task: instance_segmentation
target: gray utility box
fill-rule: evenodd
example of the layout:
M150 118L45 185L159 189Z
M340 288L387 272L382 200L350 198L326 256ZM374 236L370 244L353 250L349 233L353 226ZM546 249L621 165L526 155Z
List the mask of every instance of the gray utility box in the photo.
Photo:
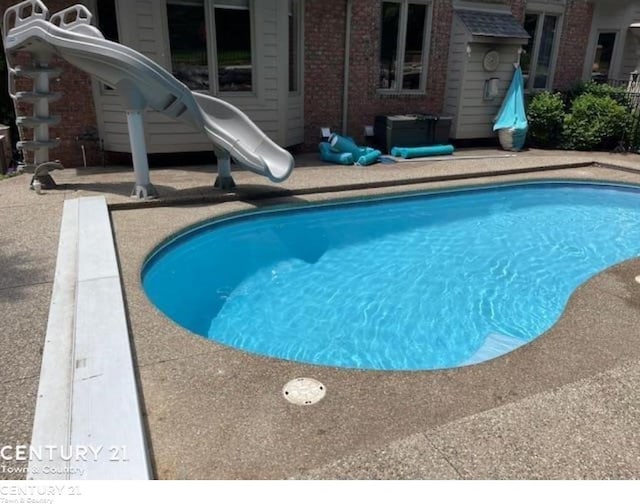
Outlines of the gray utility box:
M385 152L389 152L392 147L416 147L448 143L451 125L451 117L442 117L425 114L407 114L403 115L376 116L374 124L374 134L376 142Z

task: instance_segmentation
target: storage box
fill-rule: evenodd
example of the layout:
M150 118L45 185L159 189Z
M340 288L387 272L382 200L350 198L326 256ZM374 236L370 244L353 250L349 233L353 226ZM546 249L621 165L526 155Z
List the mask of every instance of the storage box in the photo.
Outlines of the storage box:
M451 117L441 117L425 114L407 114L401 115L376 116L374 124L374 136L379 147L385 152L390 152L392 147L417 147L448 143L451 121Z
M449 143L451 126L452 122L452 117L448 116L438 116L435 123L434 130L433 143L437 145L447 144Z

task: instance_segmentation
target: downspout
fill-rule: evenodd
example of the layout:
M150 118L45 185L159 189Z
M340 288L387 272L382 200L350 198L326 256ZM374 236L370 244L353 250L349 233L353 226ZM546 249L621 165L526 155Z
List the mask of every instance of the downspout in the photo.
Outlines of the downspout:
M351 40L351 26L352 8L353 0L347 0L346 9L345 47L344 65L343 88L342 120L342 126L341 130L343 135L347 134L348 115L349 95L350 52Z

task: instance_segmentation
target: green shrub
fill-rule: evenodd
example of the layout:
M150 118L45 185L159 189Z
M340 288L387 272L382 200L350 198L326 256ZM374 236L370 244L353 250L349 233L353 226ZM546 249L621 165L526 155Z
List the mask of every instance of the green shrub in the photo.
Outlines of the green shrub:
M536 147L551 148L557 148L560 144L563 125L565 114L562 96L558 93L551 93L545 91L533 97L527 107L527 115L529 123L529 139L532 145Z
M616 101L619 104L629 109L630 105L628 94L624 87L618 87L603 83L599 83L592 81L576 83L566 94L567 104L569 105L577 98L583 95L588 94L600 97L609 97Z
M613 149L624 139L626 130L630 123L631 115L627 108L610 96L589 94L579 95L572 103L570 113L565 116L562 136L565 148L583 150Z

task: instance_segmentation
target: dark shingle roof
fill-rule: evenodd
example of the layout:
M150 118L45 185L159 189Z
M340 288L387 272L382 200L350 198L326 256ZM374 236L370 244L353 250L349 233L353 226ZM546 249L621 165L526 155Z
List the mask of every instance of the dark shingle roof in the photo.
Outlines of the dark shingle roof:
M455 11L472 35L505 38L530 38L528 34L521 24L510 13L499 13L461 9Z

